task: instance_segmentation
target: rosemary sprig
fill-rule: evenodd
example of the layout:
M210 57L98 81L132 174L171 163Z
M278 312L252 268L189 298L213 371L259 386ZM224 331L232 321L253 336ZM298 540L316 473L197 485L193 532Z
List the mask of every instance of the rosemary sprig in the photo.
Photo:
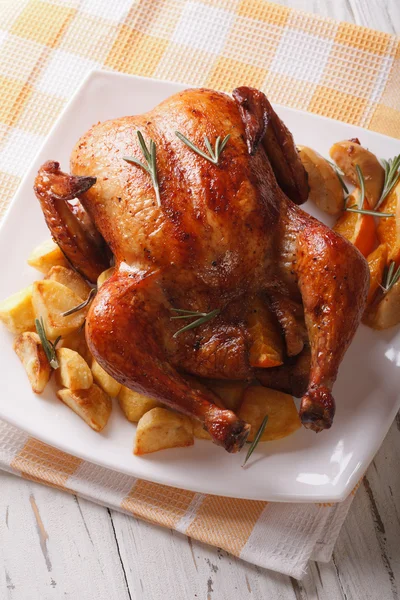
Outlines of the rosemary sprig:
M379 207L400 179L400 154L391 159L387 160L383 159L382 160L385 172L384 184L381 196L375 208L379 208Z
M56 347L62 336L58 336L56 340L52 343L47 337L45 331L44 323L42 317L39 319L35 319L35 326L45 353L50 365L54 369L59 368L59 364L56 353Z
M387 271L385 279L384 284L380 286L382 288L384 295L388 293L399 280L400 278L400 265L395 272L395 261L391 261L391 262Z
M326 159L329 164L331 165L335 172L344 191L348 195L349 191L343 179L345 175L343 171L333 162L327 159Z
M172 317L171 316L171 320L178 319L182 319L195 318L195 320L178 330L172 337L175 338L182 333L189 330L197 327L209 321L219 314L221 309L216 309L208 313L192 311L189 311L181 309L177 309L173 308L172 310L176 312L182 314Z
M245 459L241 467L245 467L246 464L257 446L263 434L268 421L268 415L265 415L265 416L258 430L254 439L249 448Z
M358 164L355 167L358 179L359 180L360 194L358 205L359 210L363 210L364 203L365 199L365 180L361 169Z
M145 170L150 176L155 192L157 203L160 208L161 202L160 195L158 178L156 160L156 146L153 140L150 139L148 148L141 132L137 130L137 134L143 155L146 161L146 164L134 157L125 156L123 159L128 162L133 163Z
M209 153L209 154L206 153L199 148L192 142L188 138L178 131L175 132L177 137L191 149L199 155L215 165L217 165L219 161L220 156L226 145L230 137L230 134L226 135L222 142L220 136L217 137L214 150L213 149L209 140L207 136L204 137L204 142Z
M392 213L383 213L378 211L372 210L363 209L359 209L357 204L353 205L345 208L346 211L360 214L364 214L373 216L381 218L381 217L385 217L387 218L396 216Z
M383 213L379 211L375 210L369 210L363 208L365 199L365 179L361 169L358 164L356 167L356 172L358 177L359 183L360 193L358 203L351 206L345 205L345 210L349 212L368 215L380 218L384 217L388 218L396 216L392 213ZM346 201L349 199L347 197Z
M83 302L76 306L60 314L64 317L68 316L83 309L84 308L90 303L94 296L97 292L97 288L92 288L89 293L88 297Z

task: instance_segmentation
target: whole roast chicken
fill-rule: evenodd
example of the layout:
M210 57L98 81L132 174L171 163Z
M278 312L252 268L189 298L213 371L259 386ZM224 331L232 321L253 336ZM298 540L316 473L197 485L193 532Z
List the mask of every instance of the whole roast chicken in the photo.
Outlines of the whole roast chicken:
M71 175L62 172L57 162L49 161L40 168L34 187L53 237L75 269L91 282L114 261L116 271L98 291L85 321L88 346L99 364L120 383L200 420L215 442L230 452L237 452L245 442L251 427L231 411L216 407L214 394L191 378L252 379L302 395L300 417L304 426L317 432L330 427L336 410L331 391L341 360L357 328L365 305L369 279L366 261L353 245L298 207L308 196L307 178L292 137L262 92L244 86L233 91L232 96L206 89L190 89L174 95L148 113L96 124L79 140L71 155ZM257 339L270 334L271 315L278 325L284 345L284 365L268 369L257 355ZM254 325L254 314L262 309L270 316Z

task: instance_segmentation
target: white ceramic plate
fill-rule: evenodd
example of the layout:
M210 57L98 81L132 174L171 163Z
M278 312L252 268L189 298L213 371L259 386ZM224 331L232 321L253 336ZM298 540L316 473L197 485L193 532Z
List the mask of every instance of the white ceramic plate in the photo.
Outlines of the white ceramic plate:
M0 417L45 442L84 459L137 477L169 485L206 493L260 500L302 502L311 501L341 501L352 490L378 449L400 405L397 369L400 365L400 328L378 333L361 326L343 362L334 392L337 403L337 411L332 429L318 434L302 429L284 440L259 445L248 468L242 470L243 455L230 455L211 443L197 440L190 449L169 450L139 458L132 455L134 427L123 418L119 410L114 410L105 431L100 434L94 432L69 409L58 400L50 385L43 396L34 396L18 359L12 349L12 336L2 327L0 331L1 376L0 381ZM0 282L0 298L4 298L39 277L25 262L33 247L49 236L40 208L31 187L38 167L47 159L59 160L63 169L68 170L70 152L78 138L95 122L122 116L145 112L173 93L185 89L182 85L104 72L92 72L63 113L23 181L0 230L0 255L2 259L2 276ZM294 135L297 143L310 146L326 156L332 142L357 136L368 147L380 157L389 158L400 152L400 141L325 118L283 107L277 107L278 112ZM305 208L326 222L326 216L307 204Z

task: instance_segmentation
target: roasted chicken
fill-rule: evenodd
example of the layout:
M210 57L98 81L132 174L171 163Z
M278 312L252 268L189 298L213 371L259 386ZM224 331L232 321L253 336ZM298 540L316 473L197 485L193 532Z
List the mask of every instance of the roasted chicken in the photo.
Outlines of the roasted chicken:
M62 172L57 162L44 163L34 183L50 232L73 266L93 284L101 271L110 265L110 251L115 261L115 274L98 290L86 320L86 334L89 347L99 364L120 383L200 420L215 442L232 453L242 448L250 427L232 412L215 406L213 393L202 386L193 385L190 375L223 379L264 379L273 385L273 378L249 359L254 333L247 325L255 305L265 306L281 328L285 364L272 369L284 389L294 386L303 393L299 415L305 427L318 431L331 426L335 410L331 391L341 361L361 319L367 294L369 277L367 263L354 246L296 206L308 199L307 177L290 134L262 92L244 86L233 91L233 97L207 89L192 89L172 96L147 114L117 119L94 125L78 142L71 156L71 175ZM125 159L131 156L146 163L137 130L141 132L146 144L154 143L159 203L153 179L146 168ZM206 135L211 145L230 135L217 161L208 160L182 141L182 136L207 154ZM195 318L189 319L189 312L201 321L198 326L176 333ZM302 367L295 369L298 356Z

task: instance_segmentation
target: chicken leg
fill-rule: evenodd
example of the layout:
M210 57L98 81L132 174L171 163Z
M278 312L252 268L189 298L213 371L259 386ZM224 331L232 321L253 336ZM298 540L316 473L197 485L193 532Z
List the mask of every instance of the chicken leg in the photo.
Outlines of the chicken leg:
M87 318L86 335L89 347L97 360L110 374L124 385L157 399L174 409L200 420L216 444L223 446L229 452L237 452L244 445L251 427L239 418L231 411L218 408L213 402L212 394L207 395L206 391L194 390L167 360L159 324L153 317L158 314L162 318L165 308L157 279L159 272L147 273L136 272L132 269L124 267L103 285L92 304Z
M337 375L340 363L354 335L362 316L369 287L369 270L366 262L359 251L349 242L293 204L283 193L281 198L280 245L277 279L281 282L292 282L298 286L303 304L305 320L311 349L311 367L308 388L301 401L300 417L304 426L318 432L331 426L335 412L335 405L331 390ZM280 156L279 163L285 167L278 172L277 179L282 189L304 190L304 185L293 139L263 94L251 88L243 87L234 90L233 94L246 128L249 151L255 153L260 145L264 147L272 165L276 163L276 156ZM294 293L288 287L283 286L283 294L274 301L277 316L288 301L284 295ZM287 178L298 183L295 189L286 182ZM287 353L291 355L298 354L302 349L301 343L297 352Z

